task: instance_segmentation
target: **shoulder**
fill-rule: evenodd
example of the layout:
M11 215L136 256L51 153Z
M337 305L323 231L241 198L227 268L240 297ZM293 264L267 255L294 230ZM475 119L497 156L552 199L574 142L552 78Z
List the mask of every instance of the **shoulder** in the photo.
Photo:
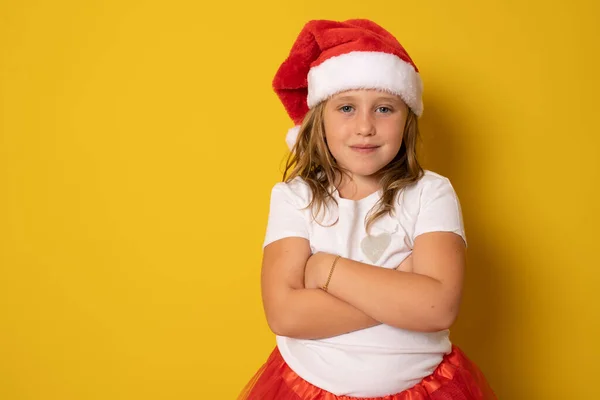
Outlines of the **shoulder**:
M433 171L429 170L424 170L423 176L416 182L404 188L404 192L403 195L405 200L417 201L420 203L426 202L441 195L448 194L454 197L456 196L454 188L449 178Z
M413 239L425 232L442 231L453 232L461 236L464 240L466 245L466 238L461 207L458 197L449 179L446 177L432 171L426 171L423 177L411 187L407 194L411 197L406 197L405 206L410 210L416 218L414 228Z
M421 179L416 183L422 187L427 187L445 185L451 185L449 178L438 173L434 172L430 170L424 170L424 174Z
M300 177L297 177L288 182L278 182L272 187L271 194L272 201L276 200L276 199L289 201L300 207L306 207L309 203L311 199L311 191L310 187L306 181Z

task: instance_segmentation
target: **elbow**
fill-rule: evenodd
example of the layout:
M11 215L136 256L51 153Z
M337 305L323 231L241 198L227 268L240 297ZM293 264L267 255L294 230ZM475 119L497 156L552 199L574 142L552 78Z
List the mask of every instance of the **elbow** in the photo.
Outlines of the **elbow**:
M422 332L430 333L442 331L450 328L454 323L457 317L458 311L457 309L444 307L437 310L436 307L431 307L429 311L420 313L420 318L412 318L408 321L405 317L399 317L403 314L398 314L399 318L395 318L398 320L382 321L382 322L399 328Z
M284 319L284 313L281 312L281 307L276 307L275 304L269 304L265 303L264 308L266 320L269 328L273 333L277 335L281 335L285 328L284 327L285 324Z
M426 319L421 321L411 328L412 330L424 332L429 333L437 332L449 329L453 324L456 318L447 313L433 313L430 317Z
M269 301L263 301L266 319L270 330L277 336L291 336L295 327L294 314L290 295L293 291L289 291L283 292L278 296L270 298Z
M288 332L287 325L283 316L276 316L270 315L272 316L267 316L267 322L270 329L275 335L282 336L287 336Z
M428 331L434 332L449 329L453 325L457 318L458 314L458 306L454 307L445 307L438 312L433 313Z
M282 336L294 338L305 338L300 336L300 332L297 325L289 315L284 315L277 318L268 319L268 324L270 329L274 334L278 336Z
M283 306L283 301L277 305L273 307L267 307L266 311L266 315L267 323L270 329L275 335L280 336L286 336L290 337L293 333L294 322L291 314L289 309Z
M432 327L431 331L439 331L449 329L454 323L456 319L456 315L449 312L445 312L438 315L435 321L432 321Z
M428 331L433 332L450 329L455 322L458 316L460 305L460 297L454 297L450 298L447 296L443 296L437 300L435 305L431 305L431 312L429 316L429 327Z

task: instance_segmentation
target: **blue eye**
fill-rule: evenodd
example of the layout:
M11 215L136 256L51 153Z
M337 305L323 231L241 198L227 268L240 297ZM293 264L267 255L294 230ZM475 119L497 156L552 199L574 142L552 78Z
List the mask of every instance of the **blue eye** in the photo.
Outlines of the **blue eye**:
M351 112L353 108L354 107L350 106L347 105L345 106L340 107L340 111L344 112L345 113Z
M387 110L385 111L381 111L384 113L390 113L392 111L389 107L381 106L383 107L379 107L378 110Z

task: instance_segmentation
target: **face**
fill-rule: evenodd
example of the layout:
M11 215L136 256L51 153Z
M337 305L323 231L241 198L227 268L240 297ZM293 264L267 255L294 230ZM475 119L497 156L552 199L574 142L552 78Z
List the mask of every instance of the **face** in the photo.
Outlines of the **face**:
M328 100L324 109L324 117L325 135L329 149L339 165L348 170L356 177L371 177L395 158L401 147L404 128L408 113L408 107L399 96L375 90L352 90L336 94Z

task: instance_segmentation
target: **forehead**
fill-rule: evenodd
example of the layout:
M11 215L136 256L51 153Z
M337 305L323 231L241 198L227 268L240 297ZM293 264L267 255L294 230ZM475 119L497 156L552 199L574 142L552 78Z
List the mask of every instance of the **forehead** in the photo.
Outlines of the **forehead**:
M354 89L341 92L331 96L330 100L339 101L359 100L372 101L379 101L384 100L392 102L401 102L403 101L400 96L384 91L376 89Z

